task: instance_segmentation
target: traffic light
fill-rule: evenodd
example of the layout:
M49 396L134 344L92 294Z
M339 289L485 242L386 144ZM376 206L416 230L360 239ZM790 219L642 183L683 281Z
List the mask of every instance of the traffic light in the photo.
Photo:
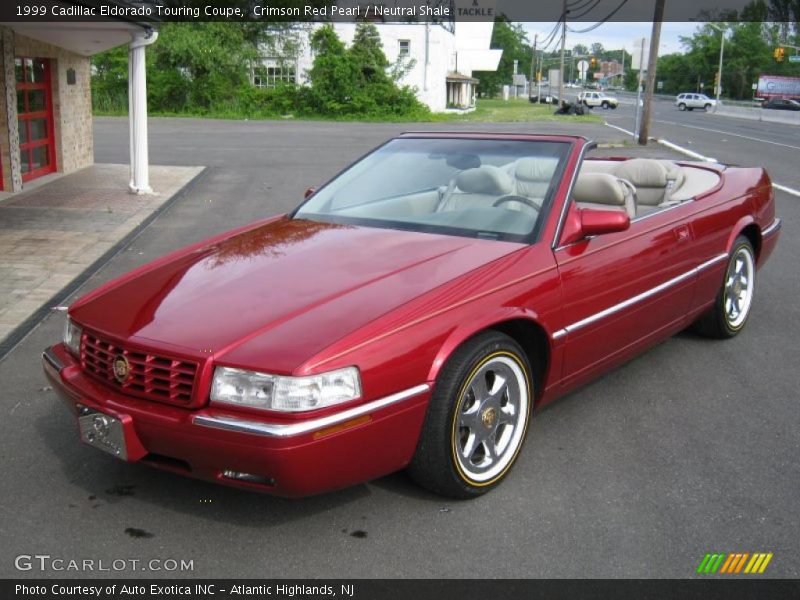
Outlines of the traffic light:
M785 54L785 50L783 47L779 47L774 50L774 57L777 62L783 62Z
M596 66L597 62L596 56L595 58L594 56L590 58L590 62L592 67Z

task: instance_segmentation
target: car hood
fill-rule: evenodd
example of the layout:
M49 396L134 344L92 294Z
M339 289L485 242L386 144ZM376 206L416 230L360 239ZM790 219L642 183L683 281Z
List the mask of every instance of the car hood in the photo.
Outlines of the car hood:
M87 328L120 340L131 340L145 346L175 347L195 356L221 358L233 352L236 366L269 368L276 372L292 372L299 364L343 336L400 305L456 277L521 248L521 244L415 232L324 223L283 218L231 236L221 241L186 251L111 285L76 305L70 312L73 319Z

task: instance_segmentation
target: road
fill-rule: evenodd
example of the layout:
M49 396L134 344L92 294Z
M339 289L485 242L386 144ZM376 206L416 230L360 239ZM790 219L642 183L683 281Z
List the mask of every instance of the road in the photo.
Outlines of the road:
M75 423L47 385L40 368L40 351L60 338L63 315L52 314L0 364L3 391L0 447L4 460L4 483L0 500L0 577L103 576L109 573L16 571L13 558L21 554L44 554L67 559L193 559L194 571L179 573L124 571L125 576L261 577L690 577L706 552L774 552L768 576L800 577L800 513L796 510L800 482L799 413L797 399L796 340L800 338L798 258L800 199L778 192L778 209L785 222L782 241L770 263L760 272L754 312L746 330L735 339L718 343L682 333L537 414L517 466L501 487L481 499L465 502L448 501L417 489L402 472L336 493L292 502L217 486L117 461L78 443ZM150 123L152 161L159 164L209 164L208 175L86 283L83 292L167 251L216 232L296 205L307 187L323 181L359 154L407 125L154 119ZM768 144L723 143L721 134L658 123L679 144L682 131L699 151L740 164L764 163L789 185L798 161ZM94 125L97 162L125 162L128 148L126 120L98 119ZM483 128L578 133L608 141L621 137L615 129L597 124L544 123ZM700 112L669 118L718 129L733 126ZM628 126L626 108L610 116L621 126ZM612 148L606 152L624 154L636 149ZM436 124L425 128L475 127ZM668 156L662 147L649 151Z
M673 100L655 98L653 105L653 117L650 135L657 138L662 138L724 163L750 165L756 164L767 167L774 181L788 187L800 190L800 170L797 166L800 155L800 127L777 123L755 121L718 115L698 109L682 112L677 110ZM633 131L635 127L635 95L619 94L620 100L624 103L616 110L591 109L593 113L600 115L611 124Z

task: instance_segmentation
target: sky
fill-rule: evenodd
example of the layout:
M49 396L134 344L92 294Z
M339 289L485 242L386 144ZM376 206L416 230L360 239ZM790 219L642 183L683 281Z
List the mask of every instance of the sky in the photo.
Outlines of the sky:
M579 43L589 47L592 43L599 42L608 50L616 50L624 48L631 53L634 43L634 39L645 37L649 40L652 29L652 22L608 22L590 32L582 34L567 31L566 48L570 49ZM659 55L685 51L679 40L679 36L691 36L701 24L694 22L663 22L661 31ZM554 27L556 23L523 23L531 43L535 36L538 32L540 41L546 39ZM570 27L577 30L589 27L593 23L570 23ZM551 44L550 51L555 46ZM557 33L556 39L560 39Z

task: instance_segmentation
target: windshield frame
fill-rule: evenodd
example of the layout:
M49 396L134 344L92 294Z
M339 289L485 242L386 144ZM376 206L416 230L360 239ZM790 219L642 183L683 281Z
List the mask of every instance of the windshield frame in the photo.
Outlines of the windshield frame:
M319 222L434 234L526 244L531 245L541 241L541 236L551 215L560 184L563 180L578 140L567 136L519 134L465 133L443 134L421 132L391 137L350 163L335 174L287 214L285 218ZM564 144L566 149L553 175L538 217L532 231L526 234L509 234L495 235L477 230L418 223L346 216L316 213L298 216L298 212L319 193L360 162L380 151L393 142L406 139L437 140L494 141L512 141L542 143Z

